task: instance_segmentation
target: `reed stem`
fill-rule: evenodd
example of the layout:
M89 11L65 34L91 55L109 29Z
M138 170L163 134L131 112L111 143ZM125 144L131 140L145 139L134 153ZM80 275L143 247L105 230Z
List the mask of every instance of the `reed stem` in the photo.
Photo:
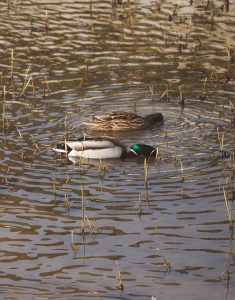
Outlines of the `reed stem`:
M231 204L227 196L227 192L226 192L224 187L223 186L223 191L225 203L228 215L228 219L229 227L232 228L233 226L233 213Z
M11 75L10 73L11 78L13 78L13 74L14 62L14 49L12 49L11 52Z
M118 266L118 262L116 260L116 264L118 273L118 284L116 286L118 289L123 290L124 289L124 285L123 285L120 271Z
M145 177L144 175L144 181L146 187L148 184L148 162L146 157L144 160L144 173Z

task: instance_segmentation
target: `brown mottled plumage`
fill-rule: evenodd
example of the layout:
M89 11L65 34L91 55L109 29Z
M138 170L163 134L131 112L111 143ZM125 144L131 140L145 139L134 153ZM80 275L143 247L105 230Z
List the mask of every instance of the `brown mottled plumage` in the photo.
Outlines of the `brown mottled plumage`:
M106 116L94 116L86 123L90 128L94 130L105 131L115 131L143 129L150 127L155 124L164 122L163 121L163 115L160 113L156 113L143 117L133 113L125 112L112 112L112 113Z

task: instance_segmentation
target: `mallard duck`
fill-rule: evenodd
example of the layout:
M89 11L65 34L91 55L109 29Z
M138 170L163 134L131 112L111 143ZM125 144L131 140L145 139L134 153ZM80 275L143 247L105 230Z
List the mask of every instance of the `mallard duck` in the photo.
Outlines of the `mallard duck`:
M138 157L156 157L156 149L152 146L141 144L137 144L127 147L122 143L118 140L114 138L105 136L105 137L90 138L86 137L80 138L76 140L66 140L56 145L57 146L53 150L60 153L64 153L68 155L68 157L81 157L91 159L102 159L115 158Z
M144 117L138 115L134 113L126 112L112 112L111 114L104 116L94 116L87 122L82 124L89 125L87 126L94 130L107 131L114 131L131 130L144 129L156 124L159 123L159 124L163 122L163 115L160 113L156 113L148 115Z

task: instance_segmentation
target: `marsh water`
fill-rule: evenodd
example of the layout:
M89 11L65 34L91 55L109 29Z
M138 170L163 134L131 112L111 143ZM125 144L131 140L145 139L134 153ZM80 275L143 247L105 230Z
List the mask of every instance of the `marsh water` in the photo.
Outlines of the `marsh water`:
M122 1L97 0L23 1L0 1L0 76L1 84L0 183L1 207L0 250L0 299L155 299L235 299L235 257L233 227L229 222L225 199L232 212L235 186L234 181L235 57L235 1L138 0ZM90 135L97 136L102 133L84 131L80 123L94 115L108 113L114 111L129 111L144 115L154 112L163 112L164 124L155 128L121 133L105 133L118 138L128 146L138 142L150 144L159 150L157 160L149 162L147 176L143 161L137 160L82 161L75 164L53 153L52 149L56 142L70 136Z

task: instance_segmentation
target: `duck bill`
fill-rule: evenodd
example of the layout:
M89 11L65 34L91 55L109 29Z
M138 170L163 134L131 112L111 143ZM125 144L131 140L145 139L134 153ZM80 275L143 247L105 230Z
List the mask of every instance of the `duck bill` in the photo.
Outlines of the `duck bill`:
M137 151L136 153L133 149L129 148L128 151L129 149L129 153L132 153L136 156L138 156Z

